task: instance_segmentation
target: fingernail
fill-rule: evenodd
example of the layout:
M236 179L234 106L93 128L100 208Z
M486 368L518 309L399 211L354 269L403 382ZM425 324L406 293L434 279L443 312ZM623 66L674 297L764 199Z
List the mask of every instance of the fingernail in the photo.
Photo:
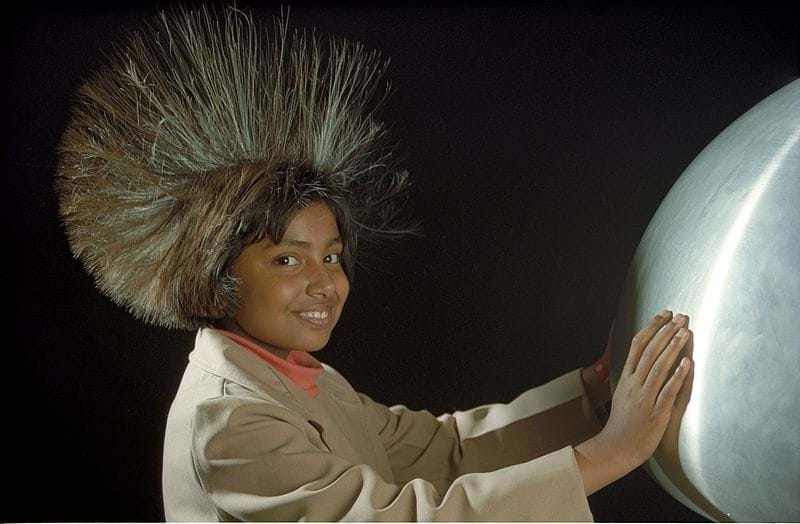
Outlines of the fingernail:
M680 366L684 368L688 368L690 363L688 357L683 357L681 361Z
M664 310L660 312L658 316L665 319L669 319L671 315L671 311L667 309L664 309Z

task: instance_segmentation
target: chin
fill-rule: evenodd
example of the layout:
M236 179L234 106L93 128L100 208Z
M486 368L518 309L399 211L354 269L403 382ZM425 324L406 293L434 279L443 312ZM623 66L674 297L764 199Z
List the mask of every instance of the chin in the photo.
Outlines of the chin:
M325 348L329 341L330 337L329 335L323 338L316 338L309 340L307 339L302 342L304 343L297 344L295 350L307 352L313 352L321 350Z

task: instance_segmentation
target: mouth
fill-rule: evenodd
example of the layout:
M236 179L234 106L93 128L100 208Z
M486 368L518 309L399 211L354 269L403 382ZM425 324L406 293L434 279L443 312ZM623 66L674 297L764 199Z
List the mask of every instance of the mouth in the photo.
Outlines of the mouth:
M301 320L309 325L317 327L326 327L332 324L334 316L332 307L326 307L319 310L313 310L294 312L295 315Z

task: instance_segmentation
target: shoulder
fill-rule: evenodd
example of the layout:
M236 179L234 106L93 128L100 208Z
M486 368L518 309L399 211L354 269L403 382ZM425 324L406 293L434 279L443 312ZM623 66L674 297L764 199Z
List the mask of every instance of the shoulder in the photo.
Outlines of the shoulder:
M305 420L304 414L292 410L287 403L279 400L279 391L270 396L267 391L253 389L244 384L213 373L189 363L185 371L179 387L170 409L170 418L183 419L190 423L195 434L204 433L230 421L232 417L237 417L245 413L299 423Z
M278 403L270 401L245 390L234 391L219 396L198 401L195 405L193 410L193 432L196 439L203 440L204 436L209 437L219 433L237 428L255 427L267 423L281 423L303 428L307 420L305 414L294 411Z

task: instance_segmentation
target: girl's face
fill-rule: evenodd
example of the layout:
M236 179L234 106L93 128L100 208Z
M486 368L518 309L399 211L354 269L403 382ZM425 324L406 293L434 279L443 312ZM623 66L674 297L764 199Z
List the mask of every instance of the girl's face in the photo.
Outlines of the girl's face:
M244 248L235 263L235 273L242 281L240 288L240 307L235 316L220 322L220 327L243 336L283 359L293 350L309 352L320 350L326 345L339 318L349 293L349 282L339 261L343 246L334 215L325 203L316 201L299 211L289 225L280 244L274 244L267 238Z

